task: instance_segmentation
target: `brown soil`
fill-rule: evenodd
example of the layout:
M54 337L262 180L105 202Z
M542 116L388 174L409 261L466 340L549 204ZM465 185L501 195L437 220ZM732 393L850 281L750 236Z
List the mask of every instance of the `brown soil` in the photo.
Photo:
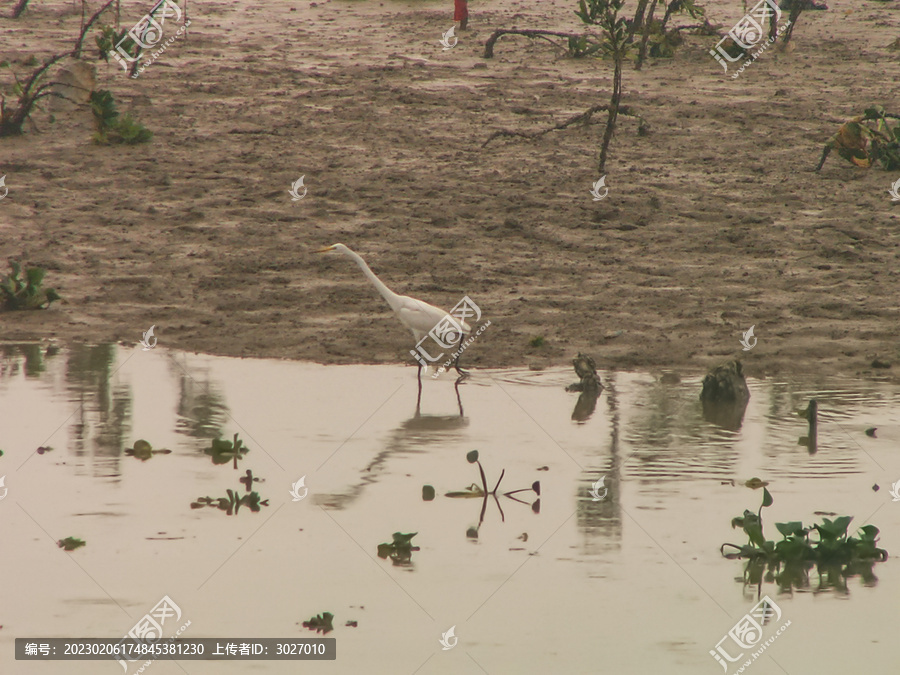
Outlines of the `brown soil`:
M605 117L534 140L500 139L480 147L494 129L540 130L607 99L612 71L607 61L563 58L549 42L506 36L497 43L494 60L481 59L484 40L498 26L581 31L572 0L470 2L470 26L453 49L442 51L439 39L452 24L451 1L244 1L189 4L191 29L137 80L128 79L118 66L99 63L98 85L156 134L147 146L94 146L89 112L38 113L24 137L0 139L0 168L10 193L0 204L0 257L40 265L65 299L50 310L0 314L1 340L134 341L153 323L161 346L228 355L308 359L332 363L409 361L413 340L350 260L315 254L320 246L342 241L365 257L391 289L449 308L467 293L493 324L467 351L466 362L483 367L564 364L580 350L595 356L599 367L699 369L740 354L750 374L799 371L900 374L900 238L897 203L887 193L897 174L858 169L833 154L820 175L812 172L824 143L840 124L873 103L900 113L900 59L888 46L900 33L900 2L830 2L831 11L803 13L787 55L770 49L735 81L707 54L718 38L691 34L673 59L651 60L640 73L626 68L624 102L647 120L652 133L639 137L636 121L620 117L607 168L609 197L594 203L590 194ZM32 69L22 62L64 50L78 30L80 12L68 0L35 0L20 20L0 19L0 53L20 76ZM729 29L743 13L734 1L708 0L709 18ZM738 338L753 323L759 343L743 353ZM287 189L303 174L309 194L295 203ZM137 4L123 3L122 24L138 20ZM896 364L892 370L870 370L875 357ZM10 83L10 70L0 70L3 88Z

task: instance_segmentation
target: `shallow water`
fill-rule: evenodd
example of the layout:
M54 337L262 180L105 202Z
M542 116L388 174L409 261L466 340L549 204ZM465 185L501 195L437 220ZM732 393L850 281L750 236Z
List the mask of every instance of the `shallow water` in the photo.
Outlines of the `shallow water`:
M119 673L119 665L101 662L12 663L14 637L120 637L165 594L175 600L192 623L182 637L313 637L299 622L325 611L335 614L336 662L154 662L153 673L333 672L414 673L722 673L709 652L756 602L758 588L741 584L743 563L721 557L722 542L745 543L729 519L759 505L762 494L741 485L754 475L768 481L775 503L763 512L769 538L777 538L774 521L818 521L815 510L855 516L851 529L870 522L881 528L881 547L900 555L900 502L891 501L890 484L900 479L900 387L859 380L749 381L752 396L739 429L729 430L703 420L697 376L669 385L650 373L603 372L604 390L585 421L571 419L579 395L563 390L574 378L569 369L480 371L455 389L453 379L425 379L419 415L414 367L342 366L229 358L110 346L85 346L48 353L45 345L3 346L0 374L0 469L9 493L0 503L3 530L0 629L2 673ZM774 582L761 585L792 624L745 673L838 673L896 664L897 557L874 566L876 581L848 578L846 591L822 588L811 570L809 588L782 594ZM541 484L540 510L534 513L532 491L517 493L526 503L490 499L476 536L482 500L446 498L444 494L480 482L477 466L465 460L477 448L491 488L505 469L500 492ZM200 497L223 497L228 488L247 494L239 480L249 468L266 506L229 515L215 508L189 508ZM215 465L202 450L216 436L230 439L236 431L250 451L238 464ZM418 532L410 565L395 565L375 553L396 532ZM819 402L818 448L814 455L797 442L807 423L795 414L814 396ZM171 452L143 461L123 454L138 438ZM587 491L602 474L609 492L605 501L594 502ZM88 544L68 554L54 543L70 535ZM304 475L308 497L294 503L289 490ZM443 651L438 639L453 625L459 643ZM435 501L422 501L424 484L435 486Z

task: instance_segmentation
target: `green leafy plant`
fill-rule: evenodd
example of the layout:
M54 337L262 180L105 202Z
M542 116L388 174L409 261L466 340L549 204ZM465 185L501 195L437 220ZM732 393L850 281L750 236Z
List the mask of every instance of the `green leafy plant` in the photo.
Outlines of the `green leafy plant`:
M410 563L412 552L420 550L420 548L412 545L411 540L417 533L404 534L396 531L392 536L393 540L391 543L379 544L377 548L377 554L380 558L385 559L389 557L395 565L406 565Z
M142 461L146 461L156 454L170 454L172 451L168 449L164 449L154 450L149 442L142 440L137 440L132 448L125 449L125 454L136 458Z
M819 172L831 151L835 150L840 156L858 167L867 168L877 164L887 171L894 171L900 169L900 115L885 112L882 106L873 106L865 110L863 114L842 125L836 134L827 142L815 171Z
M90 102L96 129L93 139L95 143L105 145L113 143L130 145L148 142L152 137L153 133L136 121L127 113L121 115L116 109L112 94L107 90L98 90L90 93Z
M314 630L318 633L326 634L333 630L333 621L334 615L328 612L324 612L302 623L303 627Z
M608 155L608 148L615 129L622 93L622 77L623 63L629 49L629 45L626 19L618 15L626 0L579 0L579 8L575 13L585 24L599 26L602 32L599 53L612 58L614 66L613 89L607 111L607 123L602 141L598 165L598 172L603 175Z
M244 457L249 451L249 448L243 446L243 442L239 439L239 435L235 433L232 441L221 439L213 439L209 448L204 449L204 453L211 456L214 464L219 465L233 462L234 469L238 469L238 461Z
M72 50L50 56L25 79L20 81L13 72L14 83L13 94L16 98L15 106L7 106L5 95L0 90L0 138L22 134L25 121L29 119L31 114L38 105L39 101L47 96L66 97L50 88L56 83L46 81L46 75L57 62L69 56L76 58L80 56L81 48L85 35L93 24L116 0L109 0L84 24ZM9 62L3 62L3 66L9 68Z
M262 506L269 506L269 500L262 500L259 494L255 491L241 497L236 492L228 488L226 497L217 498L201 497L190 505L192 509L197 509L205 507L214 507L226 512L227 515L236 515L242 506L248 507L250 511L256 513L260 512Z
M68 537L57 542L58 547L62 548L67 551L72 551L78 548L86 545L86 542L80 539L72 537Z
M860 528L856 537L849 536L847 531L853 516L842 516L833 520L823 517L820 524L805 526L799 521L775 523L775 527L782 536L781 541L767 540L763 532L762 510L774 501L767 488L763 488L763 500L758 512L744 511L744 515L731 519L732 528L740 527L747 536L748 542L742 546L728 543L721 545L720 552L727 558L742 558L774 564L803 564L827 566L852 566L858 562L887 560L887 551L876 546L879 529L871 524ZM735 550L730 553L725 553L726 546ZM812 533L816 534L816 539L809 539Z
M140 48L128 34L128 29L123 29L117 32L113 26L105 25L99 26L100 34L96 36L95 40L98 48L98 59L102 59L105 62L109 63L109 52L114 51L117 45L130 56L136 59L140 53Z
M5 308L11 310L45 309L53 302L61 299L58 293L52 288L43 289L43 282L46 272L43 268L35 267L29 267L25 269L25 276L21 277L22 269L18 262L9 262L11 272L0 283L0 290L3 294Z
M529 343L531 347L538 348L543 347L545 343L545 338L542 336L535 336L530 339Z

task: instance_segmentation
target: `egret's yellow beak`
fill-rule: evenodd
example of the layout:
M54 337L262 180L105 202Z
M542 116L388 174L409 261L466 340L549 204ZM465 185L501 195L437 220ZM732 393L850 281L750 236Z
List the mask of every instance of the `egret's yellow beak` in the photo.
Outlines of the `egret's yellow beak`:
M328 252L334 250L335 246L332 246L334 245L322 248L317 251L319 253L323 253Z

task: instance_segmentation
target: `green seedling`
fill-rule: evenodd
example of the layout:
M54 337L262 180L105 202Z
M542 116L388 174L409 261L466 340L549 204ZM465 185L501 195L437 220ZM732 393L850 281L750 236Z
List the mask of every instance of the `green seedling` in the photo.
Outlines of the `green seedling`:
M47 309L53 301L62 299L53 288L43 289L43 281L47 271L42 268L36 267L27 267L23 278L20 263L10 261L11 272L0 283L0 289L3 295L5 308L9 310Z
M404 534L396 531L392 536L394 540L390 543L379 544L377 548L377 555L384 560L390 557L394 565L408 565L411 561L412 552L420 550L420 548L412 545L411 540L417 533Z
M72 551L78 548L86 545L86 542L80 539L72 537L68 537L57 542L58 547L62 548L67 551Z
M90 93L90 102L95 124L94 142L101 145L116 144L127 144L131 145L148 142L152 137L153 133L136 121L128 114L120 114L117 110L111 93L107 90L98 90Z
M885 112L882 106L873 106L865 110L863 115L854 118L840 127L838 131L825 145L816 172L820 171L831 151L836 151L838 155L860 168L869 168L876 165L887 171L900 170L900 115Z
M333 630L333 621L334 615L328 612L324 612L302 623L303 627L314 630L318 633L326 634Z
M779 541L767 540L763 533L762 509L773 504L773 497L764 487L763 502L757 514L746 509L743 515L732 520L732 527L742 529L749 539L745 545L727 543L720 546L720 552L729 559L741 558L749 561L744 575L748 583L761 583L764 571L769 570L765 580L778 582L783 588L808 586L808 571L814 566L818 568L825 587L845 588L840 579L860 573L866 581L873 580L872 567L875 562L884 562L888 556L887 551L876 546L879 530L875 525L866 525L859 529L856 537L849 536L848 528L853 516L843 516L833 519L822 517L822 523L805 527L800 520L774 524L783 538ZM734 550L726 554L726 547Z
M228 489L226 497L219 498L201 497L190 505L192 509L197 509L205 507L214 507L226 512L227 515L236 515L241 506L246 506L252 512L256 513L260 512L262 506L269 506L269 500L262 500L259 494L255 491L243 496L238 496L238 492Z
M244 457L250 450L244 446L236 432L232 441L221 439L212 440L209 448L204 449L204 453L210 455L214 464L219 465L226 464L232 461L234 469L238 469L238 461Z

